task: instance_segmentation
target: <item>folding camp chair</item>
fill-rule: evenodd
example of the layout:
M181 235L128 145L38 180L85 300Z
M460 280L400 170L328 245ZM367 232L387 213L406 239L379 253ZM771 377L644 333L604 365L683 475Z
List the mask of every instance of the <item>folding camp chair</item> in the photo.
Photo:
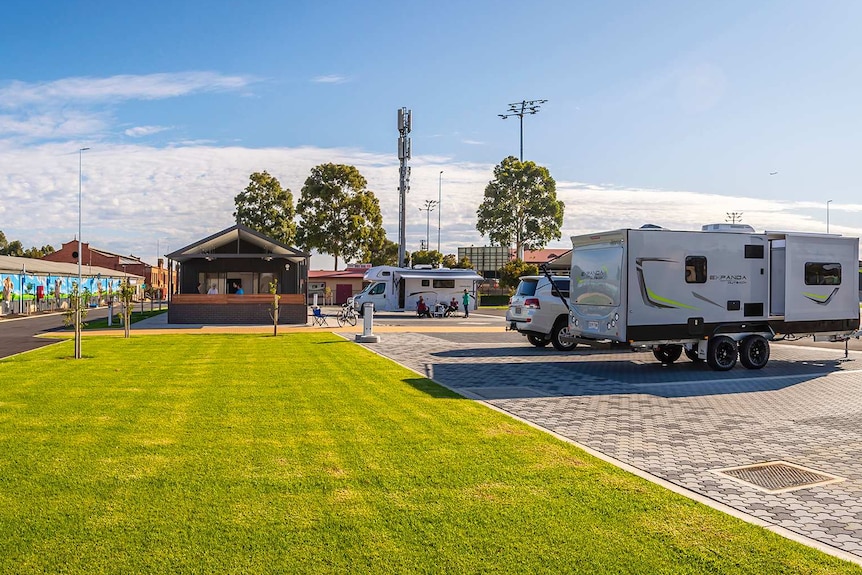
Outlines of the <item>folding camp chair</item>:
M319 307L313 307L312 310L313 314L312 318L313 322L313 325L320 326L328 326L327 320L327 316L323 313Z

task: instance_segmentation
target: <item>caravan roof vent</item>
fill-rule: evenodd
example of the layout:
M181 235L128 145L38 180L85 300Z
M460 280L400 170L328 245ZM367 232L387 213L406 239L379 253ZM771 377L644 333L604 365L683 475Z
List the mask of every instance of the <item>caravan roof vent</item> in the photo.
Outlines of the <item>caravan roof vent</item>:
M702 231L719 232L750 233L756 233L753 227L746 224L721 223L702 225Z
M415 264L412 269L424 270L429 269L433 269L434 266L430 264Z
M644 224L639 228L642 229L655 229L662 230L667 229L663 227L655 224L647 223L648 224Z

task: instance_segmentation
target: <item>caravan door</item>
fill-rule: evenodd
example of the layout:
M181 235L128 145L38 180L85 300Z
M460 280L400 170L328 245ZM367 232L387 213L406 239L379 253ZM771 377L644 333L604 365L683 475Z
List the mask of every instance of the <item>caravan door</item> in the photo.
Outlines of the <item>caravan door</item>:
M857 280L858 250L858 239L849 237L800 235L786 234L785 322L859 319Z

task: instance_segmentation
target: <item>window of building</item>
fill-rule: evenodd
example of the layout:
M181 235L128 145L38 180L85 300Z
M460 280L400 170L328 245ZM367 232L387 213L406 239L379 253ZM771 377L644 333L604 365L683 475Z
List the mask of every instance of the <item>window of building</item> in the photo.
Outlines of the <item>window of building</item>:
M687 256L685 262L685 279L686 283L706 283L707 279L707 258L703 256Z
M841 285L841 265L838 263L805 262L805 285Z

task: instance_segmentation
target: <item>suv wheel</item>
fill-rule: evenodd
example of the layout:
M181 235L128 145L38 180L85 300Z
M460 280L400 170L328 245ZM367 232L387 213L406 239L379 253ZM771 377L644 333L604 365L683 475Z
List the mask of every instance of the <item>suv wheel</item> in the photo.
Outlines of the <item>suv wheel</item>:
M556 323L551 333L551 341L555 349L559 351L572 351L577 345L576 341L571 341L571 343L564 342L559 338L564 337L568 338L569 334L568 324L564 318L560 318Z
M536 335L528 334L527 339L532 346L541 347L545 347L551 343L549 339Z

